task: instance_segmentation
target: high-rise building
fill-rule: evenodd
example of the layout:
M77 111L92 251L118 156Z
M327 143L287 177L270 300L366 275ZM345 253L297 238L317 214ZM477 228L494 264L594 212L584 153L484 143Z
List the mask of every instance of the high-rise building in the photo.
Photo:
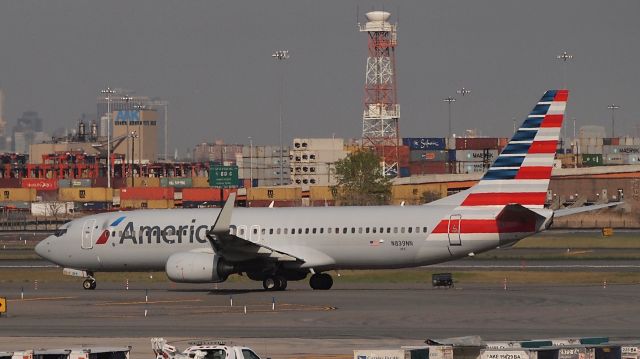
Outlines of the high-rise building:
M348 154L344 149L344 139L340 138L319 138L299 139L297 138L293 140L293 146L290 152L290 171L292 183L299 185L316 185L320 186L335 185L337 182L335 176L335 163L345 158Z
M6 121L4 113L4 106L5 100L4 93L2 89L0 89L0 151L8 151L10 146L7 145L6 128Z
M17 153L28 153L30 144L39 143L52 139L49 135L43 131L43 121L35 111L25 111L21 117L17 119L17 124L14 126L12 136L12 150Z
M157 111L147 109L145 110L120 110L112 112L114 127L112 138L114 142L113 152L125 155L126 162L131 163L146 163L156 161L158 150L158 135L157 120L158 116ZM121 143L116 139L122 139Z

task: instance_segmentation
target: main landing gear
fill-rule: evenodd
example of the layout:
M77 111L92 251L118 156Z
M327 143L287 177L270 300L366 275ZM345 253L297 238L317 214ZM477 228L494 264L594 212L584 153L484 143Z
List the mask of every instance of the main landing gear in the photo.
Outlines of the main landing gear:
M272 276L265 278L263 281L263 287L265 290L272 291L284 291L287 287L287 279L281 276Z
M315 290L327 290L331 288L333 284L333 279L329 274L325 273L316 273L311 276L309 283L311 288Z
M95 290L96 288L97 282L95 278L94 278L92 274L89 274L88 278L84 280L82 285L85 290Z

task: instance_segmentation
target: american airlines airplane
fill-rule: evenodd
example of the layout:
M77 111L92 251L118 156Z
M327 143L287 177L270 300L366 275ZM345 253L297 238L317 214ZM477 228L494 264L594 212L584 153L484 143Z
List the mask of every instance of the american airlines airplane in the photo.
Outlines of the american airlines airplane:
M309 283L312 289L324 290L332 288L333 278L326 271L344 269L373 269L415 267L444 262L511 245L526 237L547 229L555 217L606 207L610 204L554 211L544 208L545 201L568 95L568 90L550 90L545 93L478 184L460 193L420 206L328 207L294 208L234 208L235 194L230 195L222 209L190 209L144 210L96 214L68 222L36 246L35 250L41 256L63 267L66 274L85 277L83 288L96 289L95 273L113 271L165 271L171 281L186 283L210 283L223 282L232 274L243 274L253 280L262 281L265 290L285 290L288 282L302 280L311 274Z

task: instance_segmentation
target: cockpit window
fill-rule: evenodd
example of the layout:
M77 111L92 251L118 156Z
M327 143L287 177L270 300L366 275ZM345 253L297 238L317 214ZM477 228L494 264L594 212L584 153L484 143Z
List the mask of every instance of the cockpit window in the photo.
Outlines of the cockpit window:
M63 236L67 231L67 228L59 228L55 230L54 235L54 236L59 237Z

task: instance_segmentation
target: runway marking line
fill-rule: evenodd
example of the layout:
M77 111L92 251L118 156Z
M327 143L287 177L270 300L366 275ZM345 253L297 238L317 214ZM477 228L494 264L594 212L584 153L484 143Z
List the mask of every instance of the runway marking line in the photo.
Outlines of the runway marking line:
M112 306L124 305L128 305L151 304L156 304L171 303L194 302L202 302L202 299L183 299L179 300L168 300L146 301L141 301L119 302L114 302L96 303L92 305L97 306L107 306L114 305Z
M37 297L33 298L17 299L10 299L7 301L12 302L19 302L36 301L55 300L74 299L77 297L65 296L60 296L58 297Z

